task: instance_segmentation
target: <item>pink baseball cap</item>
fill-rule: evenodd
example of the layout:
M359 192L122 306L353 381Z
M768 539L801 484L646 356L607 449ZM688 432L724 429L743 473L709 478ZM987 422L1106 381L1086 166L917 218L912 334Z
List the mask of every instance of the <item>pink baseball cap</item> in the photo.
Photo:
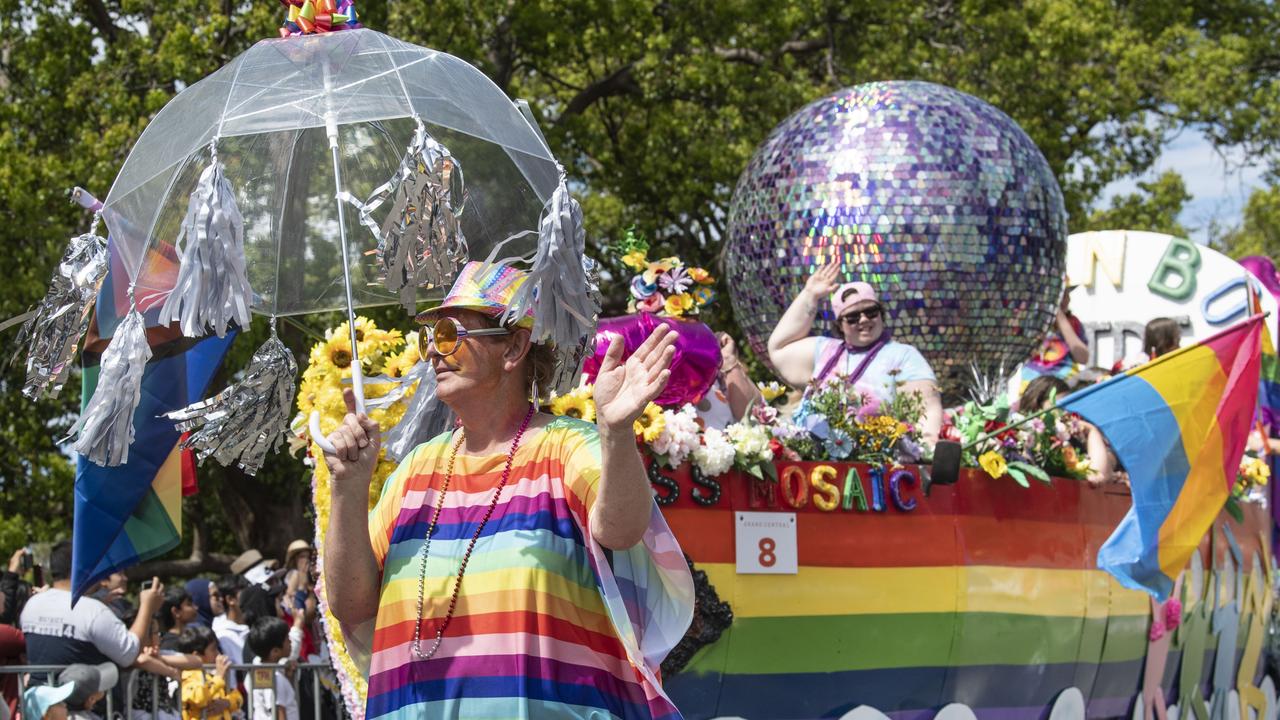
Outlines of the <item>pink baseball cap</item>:
M848 308L860 302L869 301L879 304L879 300L876 291L868 282L851 282L840 285L830 297L833 310L837 318L841 317Z

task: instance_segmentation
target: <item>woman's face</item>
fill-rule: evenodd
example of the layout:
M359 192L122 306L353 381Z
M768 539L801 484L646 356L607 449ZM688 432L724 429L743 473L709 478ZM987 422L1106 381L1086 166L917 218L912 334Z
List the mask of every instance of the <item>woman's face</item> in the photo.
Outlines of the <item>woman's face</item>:
M184 600L177 610L177 618L183 625L187 624L195 620L198 615L198 610L193 601L189 597Z
M209 601L211 612L214 616L220 615L224 613L226 609L222 596L218 590L215 583L210 582L208 592Z
M882 305L870 300L865 300L857 303L844 311L839 319L842 333L846 343L855 347L865 347L872 344L878 340L884 332L885 324Z
M429 351L429 358L436 372L438 397L447 404L465 398L467 394L483 394L492 392L508 369L506 365L508 352L512 341L512 335L475 336L462 339L454 353L445 357L437 353L433 344ZM478 329L491 327L484 316L477 312L451 308L441 312L439 316L456 318L466 329Z

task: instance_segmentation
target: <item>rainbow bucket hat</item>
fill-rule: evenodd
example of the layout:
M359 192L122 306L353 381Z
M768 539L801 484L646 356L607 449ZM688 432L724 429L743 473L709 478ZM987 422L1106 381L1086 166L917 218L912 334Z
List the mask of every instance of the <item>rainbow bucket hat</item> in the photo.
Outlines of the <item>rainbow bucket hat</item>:
M471 261L464 266L441 304L417 314L415 320L424 324L433 320L439 311L449 308L458 308L476 311L492 317L500 316L508 307L518 290L529 278L528 273L506 264ZM531 303L526 313L515 325L524 328L533 328L535 303Z

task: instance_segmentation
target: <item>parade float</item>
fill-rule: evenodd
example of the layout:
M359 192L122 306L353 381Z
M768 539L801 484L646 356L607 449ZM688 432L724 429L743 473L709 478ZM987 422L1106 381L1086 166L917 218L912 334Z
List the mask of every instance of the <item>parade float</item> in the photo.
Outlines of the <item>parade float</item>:
M896 339L919 348L933 365L952 411L946 430L967 441L959 483L934 485L910 397L884 408L839 382L812 389L806 411L786 418L768 406L721 430L701 426L691 405L716 370L706 328L683 315L710 300L710 277L665 259L645 259L631 317L601 326L624 335L656 322L678 322L686 341L677 395L648 410L636 426L656 499L693 567L699 595L694 624L664 666L664 684L687 718L1003 718L1163 717L1166 703L1203 720L1276 716L1275 682L1264 663L1263 642L1273 618L1271 519L1260 497L1268 473L1257 458L1242 462L1236 492L1164 604L1122 586L1097 567L1097 551L1132 504L1124 484L1089 485L1067 412L1021 426L1007 399L971 386L993 387L1038 348L1063 293L1069 246L1061 192L1043 156L1010 118L978 99L935 84L907 82L864 84L816 101L781 124L758 151L735 191L723 277L742 331L762 362L767 334L814 268L832 261L879 288ZM463 259L497 253L507 238L539 236L506 251L532 258L539 292L559 265L547 249L584 242L564 174L528 114L458 59L358 28L351 2L290 1L282 39L260 44L177 97L148 125L101 210L112 239L91 232L72 241L51 290L26 327L29 396L59 388L108 271L118 269L119 317L99 317L98 332L113 337L77 433L76 449L90 461L144 481L77 494L75 591L143 554L82 532L81 523L119 505L117 534L153 481L128 465L148 443L166 453L181 445L252 474L285 431L297 368L274 333L229 389L202 402L203 383L167 405L163 440L141 431L160 414L138 400L152 369L151 330L175 327L191 339L231 334L256 312L273 317L344 308L348 319L313 348L297 396L293 434L309 456L343 414L342 389L349 383L388 433L370 497L413 443L444 423L415 335L356 318L358 306L395 303L414 309L418 292L447 286ZM365 688L359 664L325 607L329 645L350 715L363 718ZM1202 263L1173 241L1148 283L1185 302ZM329 478L324 464L311 461L318 537L329 518ZM590 387L553 397L548 410L590 419ZM1116 245L1096 236L1082 244L1116 285ZM590 362L582 333L551 338L574 360ZM1210 324L1232 315L1209 299L1200 310Z
M630 315L600 321L600 333L635 338L660 321L681 331L676 383L636 424L655 497L694 569L699 595L694 625L664 665L665 685L687 718L944 717L1155 717L1157 709L1220 718L1275 716L1275 685L1261 652L1272 614L1271 520L1262 499L1268 472L1260 458L1244 458L1232 499L1192 560L1170 603L1122 586L1097 566L1097 552L1131 506L1127 486L1085 482L1089 461L1071 441L1079 419L1060 411L1026 425L992 377L1034 351L1063 290L1063 271L1077 263L1076 238L1068 242L1055 183L1013 122L973 98L935 86L880 84L848 90L813 105L780 127L744 177L788 199L739 193L728 254L728 286L747 338L756 346L815 265L835 255L884 287L894 330L930 352L951 396L969 398L949 413L944 434L970 443L958 484L933 485L910 397L883 406L856 388L833 381L811 390L806 411L781 416L783 387L761 383L766 406L722 430L702 426L693 403L714 378L714 359L697 311L712 299L710 273L656 253L632 236L615 248L636 275L628 286ZM315 349L299 395L298 427L314 408L331 420L341 414L345 329L337 327ZM417 337L367 327L363 333L369 375L404 376L418 362ZM591 386L587 383L551 398L546 411L592 420ZM944 171L906 152L883 153L874 142L899 143L918 125ZM338 639L332 646L346 669L349 707L359 713L360 679ZM327 517L327 471L319 464L314 489L321 533ZM1214 262L1203 286L1246 277ZM793 207L805 208L766 223L764 209ZM807 133L792 149L804 162L773 149ZM1187 342L1214 331L1209 324L1189 328ZM809 136L824 132L842 139L828 146ZM411 392L384 411L392 422ZM395 467L390 458L379 465L376 481ZM872 168L892 178L858 180ZM870 145L853 143L864 124ZM779 272L757 272L765 257Z

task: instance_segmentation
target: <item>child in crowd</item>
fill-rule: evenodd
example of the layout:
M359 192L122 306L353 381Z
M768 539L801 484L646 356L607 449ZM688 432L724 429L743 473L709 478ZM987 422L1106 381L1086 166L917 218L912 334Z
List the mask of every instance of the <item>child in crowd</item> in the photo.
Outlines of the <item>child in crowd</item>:
M119 676L117 666L109 661L98 665L78 664L69 665L59 673L56 681L60 684L73 684L73 692L66 700L68 717L89 720L99 717L94 711L95 706L105 698L108 691L115 687Z
M274 615L257 618L251 628L246 641L247 649L254 655L253 664L279 666L283 663L289 663L289 668L278 667L271 674L271 680L269 684L258 670L252 674L251 694L252 720L299 720L299 707L290 676L292 672L292 666L289 660L293 644L289 625Z
M68 711L66 702L75 689L75 684L70 682L59 686L40 686L27 688L23 695L22 716L24 720L68 720Z
M149 627L148 642L144 644L139 655L138 664L139 670L134 671L135 676L132 682L131 720L179 720L178 709L170 689L170 679L180 678L180 672L159 659L159 649L161 635L158 620L153 620ZM127 626L132 626L137 611L133 610L123 619Z
M227 676L231 663L228 657L219 653L218 639L210 628L193 624L183 629L178 642L178 651L199 655L205 665L215 665L215 670L211 675L203 668L183 671L181 683L181 700L183 720L230 720L231 714L239 710L242 702L239 693L228 689Z

